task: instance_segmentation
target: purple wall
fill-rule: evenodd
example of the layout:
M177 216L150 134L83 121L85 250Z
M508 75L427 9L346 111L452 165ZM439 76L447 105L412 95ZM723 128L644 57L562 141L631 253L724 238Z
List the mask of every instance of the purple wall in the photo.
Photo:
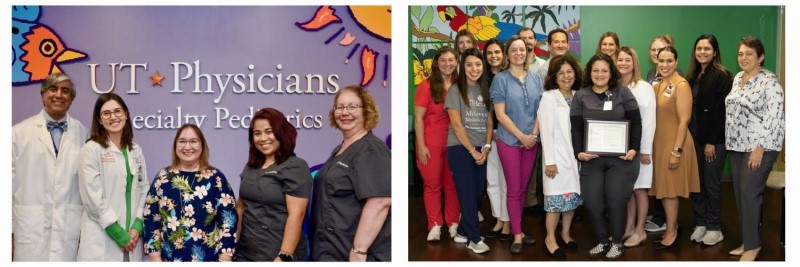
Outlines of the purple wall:
M376 63L375 77L367 87L376 99L381 111L381 121L374 133L385 140L390 134L391 116L390 87L383 87L385 55L391 54L390 43L376 38L358 25L345 7L334 7L342 22L314 31L303 31L294 24L309 21L314 15L318 7L69 7L44 6L39 22L50 27L68 47L88 54L88 58L60 64L60 68L71 77L78 93L69 113L89 127L97 93L92 87L91 65L96 64L96 87L100 92L111 88L112 64L116 64L114 92L121 95L131 110L131 118L161 115L163 125L167 116L176 117L180 107L183 124L186 114L206 116L201 127L207 137L211 153L211 164L222 170L238 192L239 174L247 159L247 126L230 125L230 117L250 115L250 108L274 107L288 116L312 116L305 121L312 127L300 127L296 152L312 166L323 163L331 151L341 140L341 133L328 127L327 114L333 102L333 93L326 93L362 81L360 61L361 47L354 53L348 65L343 63L356 43L379 52ZM175 129L136 128L134 141L142 145L148 165L150 180L158 169L169 164ZM42 108L38 83L12 87L12 123L17 123L39 112ZM147 69L136 68L135 94L131 94L131 67L119 68L120 64L147 64ZM272 78L262 78L263 90L276 89L268 93L260 92L257 84L250 90L251 73L254 81L264 74L272 74ZM318 79L313 79L310 94L306 78L309 74L322 76L323 93L319 93ZM348 31L357 38L349 47L337 43ZM297 88L303 94L289 94L287 85L295 81L288 76L297 74ZM152 86L150 77L158 71L164 78L162 86ZM221 96L216 75L224 81L230 75L230 80ZM329 44L323 43L343 27L344 31ZM196 78L200 74L209 74L212 86L208 87L206 78ZM217 120L227 110L229 118ZM152 118L147 121L152 126L158 119ZM181 127L175 117L174 128ZM201 92L194 93L196 84ZM137 125L145 126L140 118ZM278 87L279 74L282 81Z

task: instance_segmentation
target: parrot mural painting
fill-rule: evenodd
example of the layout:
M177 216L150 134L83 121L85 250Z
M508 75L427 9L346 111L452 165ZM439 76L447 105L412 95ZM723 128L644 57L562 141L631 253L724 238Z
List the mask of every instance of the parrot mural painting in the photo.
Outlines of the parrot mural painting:
M52 73L61 72L57 64L64 63L80 59L87 58L87 54L67 47L59 36L48 26L38 22L42 14L42 9L38 6L12 6L12 85L18 85L39 82Z

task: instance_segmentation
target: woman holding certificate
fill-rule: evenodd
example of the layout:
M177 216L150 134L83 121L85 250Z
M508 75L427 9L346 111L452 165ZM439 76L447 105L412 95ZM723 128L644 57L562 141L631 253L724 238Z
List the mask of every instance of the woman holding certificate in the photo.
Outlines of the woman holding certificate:
M631 91L619 85L620 74L611 57L605 54L596 54L589 61L584 72L584 87L574 94L570 115L573 150L581 163L580 176L581 193L584 199L598 244L588 252L591 258L605 254L606 259L613 260L619 258L624 250L623 241L627 212L627 205L638 176L639 166L637 154L640 148L642 129L641 118L637 101ZM587 118L596 122L598 127L619 125L619 121L627 121L627 137L616 134L599 137L605 139L617 138L616 142L623 144L627 142L627 146L615 151L598 151L594 148L608 141L589 139L584 141ZM611 229L611 246L608 242L608 228ZM593 132L592 137L604 134L600 130L598 134Z

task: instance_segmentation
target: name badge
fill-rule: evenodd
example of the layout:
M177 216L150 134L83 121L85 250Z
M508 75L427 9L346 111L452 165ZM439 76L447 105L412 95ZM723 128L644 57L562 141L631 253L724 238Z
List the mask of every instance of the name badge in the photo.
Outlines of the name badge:
M673 90L674 90L673 84L670 84L667 88L662 95L669 98L673 94Z
M605 101L604 104L603 110L606 111L608 111L612 109L612 101Z
M107 163L112 163L116 161L116 157L110 152L107 152L103 154L102 158L102 162L104 163L109 162Z

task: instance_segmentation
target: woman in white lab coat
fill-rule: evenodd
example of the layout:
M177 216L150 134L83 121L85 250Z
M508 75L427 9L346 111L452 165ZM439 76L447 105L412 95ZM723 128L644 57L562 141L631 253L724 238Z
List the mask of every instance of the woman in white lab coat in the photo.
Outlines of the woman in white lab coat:
M543 155L544 171L543 185L544 209L547 213L546 218L546 235L544 248L547 255L559 258L566 258L565 252L558 244L555 233L560 216L562 219L562 228L560 236L567 249L575 250L578 246L570 234L570 226L575 209L583 203L580 187L577 161L574 156L570 130L570 107L574 93L580 89L581 70L578 61L571 56L561 55L551 59L547 74L545 78L545 91L542 96L538 111L538 117Z
M149 185L146 172L146 166L141 147L133 141L133 132L128 109L123 100L113 93L99 95L94 108L91 127L90 138L82 148L79 178L80 192L84 208L81 224L81 235L77 261L141 261L143 257L143 248L140 239L143 228L142 216L145 198Z

